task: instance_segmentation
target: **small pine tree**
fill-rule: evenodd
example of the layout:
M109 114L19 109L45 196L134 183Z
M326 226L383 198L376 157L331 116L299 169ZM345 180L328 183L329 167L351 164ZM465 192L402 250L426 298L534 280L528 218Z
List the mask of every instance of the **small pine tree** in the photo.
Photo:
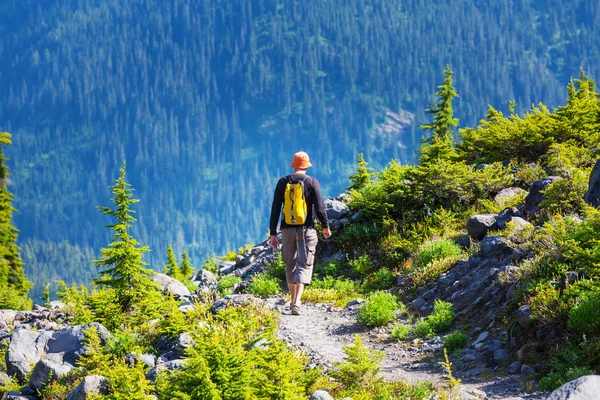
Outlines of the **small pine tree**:
M420 151L421 153L420 161L422 165L442 159L452 159L456 154L453 145L454 137L452 129L458 125L458 119L453 117L452 101L454 97L459 97L453 85L452 74L454 74L448 65L444 72L445 76L444 82L436 93L439 102L435 104L431 104L427 112L433 115L433 122L421 126L420 128L424 130L432 130L433 136L423 141L423 145Z
M177 263L176 257L171 245L168 245L167 250L166 258L167 262L165 266L164 265L164 270L167 275L177 279L181 275L180 269Z
M354 344L342 347L346 356L344 363L335 363L337 370L330 372L331 376L347 388L357 388L368 389L376 386L383 378L378 374L381 370L380 364L386 354L381 351L376 351L364 346L362 339L359 335L355 335Z
M183 278L185 279L189 279L193 273L194 272L194 268L189 258L189 254L187 250L185 251L184 251L182 255L182 259L180 267L180 271Z
M95 280L100 286L116 289L116 298L121 307L122 311L128 311L149 291L156 290L156 286L150 278L152 272L142 266L148 264L143 261L143 253L150 251L147 246L140 247L138 242L127 232L136 219L130 214L134 213L130 206L140 201L132 198L132 189L125 179L126 164L124 162L120 172L120 177L115 181L115 185L110 187L114 196L112 200L117 208L98 207L104 215L108 215L116 218L116 223L106 226L114 231L114 239L108 248L101 249L101 259L93 261L98 268L106 268L99 271L100 278Z
M352 185L347 188L349 191L354 190L358 191L364 187L371 179L375 174L369 171L373 171L373 168L367 167L368 163L364 159L362 153L358 154L357 170L356 174L350 175L349 179Z
M26 309L31 307L31 301L27 298L27 294L32 285L26 278L24 273L23 264L19 253L20 249L16 242L19 231L12 224L12 215L15 210L12 205L13 195L8 189L9 179L9 174L3 153L3 146L11 144L11 135L5 132L0 134L0 308Z

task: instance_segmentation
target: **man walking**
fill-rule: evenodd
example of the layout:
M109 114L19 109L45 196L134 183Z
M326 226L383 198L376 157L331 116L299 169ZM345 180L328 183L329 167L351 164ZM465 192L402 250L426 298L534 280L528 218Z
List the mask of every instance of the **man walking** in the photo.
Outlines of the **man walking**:
M282 211L282 205L284 209L281 221L282 245L282 258L286 266L286 278L291 297L291 311L293 315L300 315L301 297L305 286L311 283L316 248L318 240L314 222L313 209L323 228L323 236L328 239L331 234L319 183L315 178L310 177L305 173L311 165L308 154L304 152L299 152L294 155L291 165L295 173L284 177L279 180L275 189L270 218L270 244L274 249L279 249L279 240L277 234L277 224Z

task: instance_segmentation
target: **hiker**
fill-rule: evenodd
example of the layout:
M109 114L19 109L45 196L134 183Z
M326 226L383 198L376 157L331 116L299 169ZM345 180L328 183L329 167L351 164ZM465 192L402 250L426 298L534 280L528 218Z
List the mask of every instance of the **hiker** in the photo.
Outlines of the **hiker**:
M279 249L279 240L277 234L277 223L281 214L281 228L282 240L281 246L282 258L286 266L286 278L291 297L291 314L300 315L301 297L305 286L311 283L316 248L318 240L314 222L313 209L323 228L323 236L328 239L331 234L319 182L306 174L307 169L312 166L308 154L304 152L298 152L294 156L290 165L294 170L293 174L285 176L279 180L275 189L270 218L270 244L275 250Z

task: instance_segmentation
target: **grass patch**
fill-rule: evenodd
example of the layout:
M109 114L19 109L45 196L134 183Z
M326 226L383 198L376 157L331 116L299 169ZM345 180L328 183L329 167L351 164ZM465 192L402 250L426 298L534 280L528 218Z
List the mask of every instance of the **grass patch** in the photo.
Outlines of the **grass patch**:
M217 283L217 289L222 296L225 296L233 293L232 289L235 285L241 281L241 277L234 275L228 275L221 278Z
M260 297L266 297L271 296L276 294L280 291L281 287L278 279L274 278L264 275L257 275L252 281L246 289L247 293Z
M468 345L468 336L462 332L456 331L453 333L449 334L444 337L444 347L449 353L453 353L461 350Z

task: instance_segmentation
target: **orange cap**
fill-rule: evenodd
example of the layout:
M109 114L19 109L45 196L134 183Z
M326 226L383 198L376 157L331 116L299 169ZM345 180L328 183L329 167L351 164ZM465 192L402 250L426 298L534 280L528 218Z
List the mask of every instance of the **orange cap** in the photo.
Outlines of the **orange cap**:
M290 165L292 168L299 169L306 169L312 166L309 157L307 153L303 151L295 153L295 154L292 161Z

